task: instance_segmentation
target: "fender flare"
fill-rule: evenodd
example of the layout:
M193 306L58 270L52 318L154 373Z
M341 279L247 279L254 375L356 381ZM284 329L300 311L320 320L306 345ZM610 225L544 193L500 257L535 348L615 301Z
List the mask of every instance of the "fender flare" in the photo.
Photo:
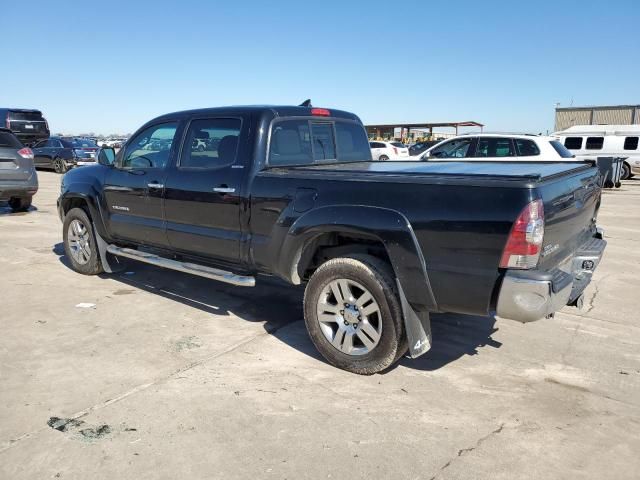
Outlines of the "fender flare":
M290 227L281 243L277 267L280 274L293 283L297 284L301 282L300 277L303 272L299 271L299 263L305 248L312 244L313 240L324 234L331 233L343 233L379 241L385 247L398 282L408 303L417 311L438 311L437 305L426 268L425 259L410 222L402 213L388 208L356 205L337 205L316 208L298 218Z
M65 192L60 195L59 202L59 207L61 215L65 208L65 203L73 199L81 199L85 201L87 205L95 228L100 235L105 238L110 238L105 227L100 206L98 199L98 195L92 185L85 183L75 183L68 186L67 187Z

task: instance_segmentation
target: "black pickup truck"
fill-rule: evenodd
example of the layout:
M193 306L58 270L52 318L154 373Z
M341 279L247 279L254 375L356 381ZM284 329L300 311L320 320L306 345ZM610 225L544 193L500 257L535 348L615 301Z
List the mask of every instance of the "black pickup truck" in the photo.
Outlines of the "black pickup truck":
M64 249L75 271L85 274L115 271L120 256L241 286L254 286L257 274L275 275L292 284L306 283L304 302L305 322L313 344L331 364L355 373L370 374L387 368L408 351L414 358L431 348L430 311L497 316L526 322L548 317L567 304L578 305L607 244L595 224L601 197L598 169L586 162L372 162L365 129L357 116L343 111L309 107L250 106L193 110L164 115L145 124L117 153L104 147L98 154L98 164L72 170L63 177L58 207L63 224Z

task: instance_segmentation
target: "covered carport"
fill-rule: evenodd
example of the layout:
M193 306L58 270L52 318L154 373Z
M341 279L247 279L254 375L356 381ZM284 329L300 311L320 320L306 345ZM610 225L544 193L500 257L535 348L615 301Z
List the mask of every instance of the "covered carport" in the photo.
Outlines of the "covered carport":
M459 127L479 127L482 132L484 124L474 121L461 121L459 122L422 123L375 124L365 126L370 139L385 138L385 139L398 138L395 134L395 129L400 129L400 139L411 139L412 130L419 130L427 133L421 136L433 139L434 135L433 128L450 128L454 129L455 135L459 135Z

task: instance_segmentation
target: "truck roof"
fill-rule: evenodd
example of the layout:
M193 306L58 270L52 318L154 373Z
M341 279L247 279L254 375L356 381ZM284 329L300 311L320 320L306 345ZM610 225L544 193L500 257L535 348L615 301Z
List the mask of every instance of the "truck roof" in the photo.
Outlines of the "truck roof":
M251 113L260 114L269 113L274 116L279 117L304 116L317 116L320 118L327 116L314 113L314 110L328 110L331 118L341 118L360 121L359 117L352 113L337 109L321 107L310 107L279 105L237 105L235 106L226 106L187 110L174 112L162 115L152 120L153 121L164 119L179 118L184 116L201 115L210 115L241 113Z

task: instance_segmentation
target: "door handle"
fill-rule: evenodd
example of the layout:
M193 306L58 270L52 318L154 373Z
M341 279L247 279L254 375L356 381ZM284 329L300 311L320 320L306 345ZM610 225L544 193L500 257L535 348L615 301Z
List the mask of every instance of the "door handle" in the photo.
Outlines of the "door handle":
M216 187L212 189L214 192L223 193L233 193L235 192L235 188L231 187Z
M163 184L156 182L152 182L147 184L148 187L154 189L160 189L164 188L164 184Z

